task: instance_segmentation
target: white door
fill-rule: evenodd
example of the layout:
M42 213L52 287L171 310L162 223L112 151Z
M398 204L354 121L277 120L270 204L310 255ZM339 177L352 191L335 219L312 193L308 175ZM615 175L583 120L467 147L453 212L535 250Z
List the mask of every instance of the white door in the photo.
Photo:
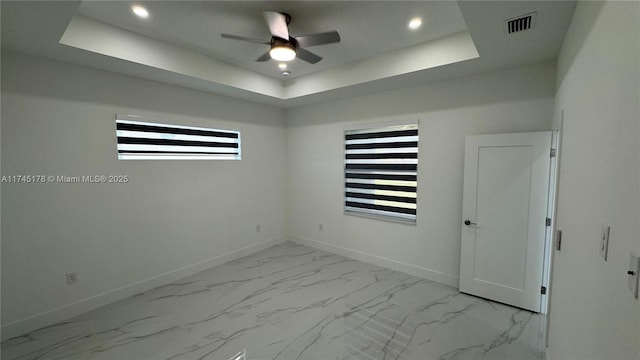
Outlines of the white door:
M465 141L463 211L461 250L460 291L536 312L540 311L541 292L549 183L550 155L552 132L543 132L466 136Z

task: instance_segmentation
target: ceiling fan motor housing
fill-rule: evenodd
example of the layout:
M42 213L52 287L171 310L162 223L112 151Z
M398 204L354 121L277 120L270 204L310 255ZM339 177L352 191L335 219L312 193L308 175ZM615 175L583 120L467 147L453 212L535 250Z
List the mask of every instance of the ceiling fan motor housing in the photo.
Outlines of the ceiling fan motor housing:
M271 48L279 46L288 47L294 50L294 51L298 48L298 44L296 40L292 37L288 40L277 37L275 37L275 36L271 38Z

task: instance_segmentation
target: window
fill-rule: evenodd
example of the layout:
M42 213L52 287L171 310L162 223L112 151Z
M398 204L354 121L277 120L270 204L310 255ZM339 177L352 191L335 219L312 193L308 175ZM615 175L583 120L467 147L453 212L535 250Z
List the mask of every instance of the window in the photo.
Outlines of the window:
M241 160L240 133L236 131L214 129L133 121L119 115L116 120L118 159L125 160Z
M414 123L409 125L391 126L358 130L345 130L345 213L380 217L412 223L416 222L417 176L418 154L418 124Z

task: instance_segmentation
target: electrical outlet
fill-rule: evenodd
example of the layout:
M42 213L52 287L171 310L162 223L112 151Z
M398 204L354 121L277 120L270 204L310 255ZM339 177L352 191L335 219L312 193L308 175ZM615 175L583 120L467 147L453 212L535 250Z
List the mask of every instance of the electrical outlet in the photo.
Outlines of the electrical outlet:
M78 281L77 274L76 272L66 273L66 281L68 285L76 283Z
M609 238L610 230L610 226L609 226L605 224L603 225L602 226L599 248L599 252L602 258L606 261L607 261L608 252Z
M256 226L256 232L260 232L261 230L261 225L259 224L257 225Z
M320 230L318 231L323 231L323 224L319 224L318 229Z

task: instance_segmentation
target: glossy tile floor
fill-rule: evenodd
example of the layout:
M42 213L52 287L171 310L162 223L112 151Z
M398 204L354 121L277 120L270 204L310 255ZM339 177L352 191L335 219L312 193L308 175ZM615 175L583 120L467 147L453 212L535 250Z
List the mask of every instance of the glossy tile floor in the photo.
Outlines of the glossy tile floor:
M250 256L216 267L174 283L112 304L69 320L2 343L2 359L205 359L226 360L245 349L248 360L277 359L369 359L373 360L478 359L542 359L543 316L462 294L451 287L289 242L285 242Z

